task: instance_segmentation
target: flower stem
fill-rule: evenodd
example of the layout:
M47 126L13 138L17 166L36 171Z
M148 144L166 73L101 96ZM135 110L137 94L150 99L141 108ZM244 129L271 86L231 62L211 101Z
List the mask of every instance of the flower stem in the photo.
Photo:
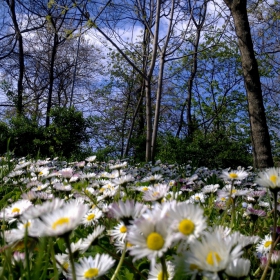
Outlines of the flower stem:
M232 205L231 218L231 222L230 227L231 229L234 228L235 224L235 201L236 203L235 199L236 200L235 198L231 198L232 200Z
M162 267L162 279L159 280L167 280L168 278L167 266L166 265L165 258L163 255L160 259Z
M122 254L120 260L116 269L111 279L112 280L114 280L116 277L121 267L125 257L127 245L127 241L125 241L125 242Z
M76 280L76 273L75 269L74 258L71 250L70 239L70 234L66 234L63 236L66 244L66 246L68 250L71 267L72 273L72 280Z
M27 227L26 229L24 238L24 242L25 256L26 264L27 272L28 280L32 279L31 278L30 273L30 266L29 253L28 244L28 240Z
M269 266L271 261L272 251L273 253L274 248L278 242L279 240L279 236L276 241L276 237L277 219L277 197L278 191L273 190L272 192L274 197L274 213L273 218L274 216L273 225L272 240L272 244L270 250L267 260L267 263L261 278L261 280L265 280L266 275L268 271Z
M276 239L277 220L277 196L278 192L276 191L273 192L274 198L274 219L273 228L273 232L272 239L274 243Z

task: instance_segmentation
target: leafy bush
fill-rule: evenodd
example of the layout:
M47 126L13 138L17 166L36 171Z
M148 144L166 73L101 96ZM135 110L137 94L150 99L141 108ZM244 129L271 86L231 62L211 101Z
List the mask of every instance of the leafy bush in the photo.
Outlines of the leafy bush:
M52 109L50 115L52 122L50 126L45 129L44 133L49 155L56 155L63 156L69 158L72 154L82 150L82 143L89 143L89 136L87 132L88 124L87 119L84 118L82 112L78 111L73 107L69 108L56 108Z
M185 139L177 138L169 134L159 136L158 148L156 157L161 159L163 161L172 162L176 162L180 164L192 161L197 166L206 166L210 168L215 168L228 166L234 168L240 165L243 166L247 166L252 165L252 156L248 148L250 148L245 139L242 141L237 141L230 138L222 131L209 133L205 136L201 131L196 131L192 138L183 138Z
M7 149L7 145L9 137L9 128L7 124L3 122L0 122L0 155L6 153Z
M19 157L29 155L33 157L38 156L51 157L60 156L68 159L74 156L76 158L83 158L91 153L88 147L84 146L89 142L89 136L87 132L88 124L87 119L83 117L82 113L73 108L55 108L51 110L50 116L52 121L49 127L40 126L34 121L24 116L12 118L9 124L0 123L1 134L0 135L0 149L1 155L7 151L7 142L10 137L9 149L14 152L15 156Z

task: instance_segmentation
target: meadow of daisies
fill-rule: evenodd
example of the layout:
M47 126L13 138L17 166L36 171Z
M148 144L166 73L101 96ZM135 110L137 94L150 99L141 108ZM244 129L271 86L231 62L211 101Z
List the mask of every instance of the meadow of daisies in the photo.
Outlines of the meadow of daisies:
M280 271L280 251L278 243L280 238L280 227L277 222L280 208L277 201L280 188L280 169L274 168L255 173L251 167L236 169L210 170L205 167L194 167L191 163L184 165L168 165L158 161L154 164L132 165L125 161L97 162L94 155L81 162L69 163L58 159L36 160L0 158L0 190L1 248L0 279L26 279L31 280L58 279L81 280L100 279L123 280L143 279L156 280L179 279L279 279Z

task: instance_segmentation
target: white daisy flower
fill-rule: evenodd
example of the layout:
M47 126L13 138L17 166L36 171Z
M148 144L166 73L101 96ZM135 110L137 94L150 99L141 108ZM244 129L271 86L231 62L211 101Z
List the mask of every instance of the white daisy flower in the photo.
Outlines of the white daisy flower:
M127 226L122 222L119 223L119 224L115 226L112 230L109 230L107 231L110 236L111 236L113 240L118 240L124 242L126 238L127 234Z
M143 200L146 201L158 201L165 197L168 193L170 188L168 185L164 184L160 184L153 187L150 187L148 190L143 193Z
M142 182L151 182L149 183L153 184L158 181L162 180L163 175L159 174L155 174L155 175L148 176L142 179Z
M80 239L75 243L71 243L70 245L71 249L71 252L74 253L79 251L81 253L85 253L98 236L105 230L105 227L103 226L97 226L96 229L94 229L93 233L89 234L86 238ZM68 249L66 249L67 254L68 253Z
M136 179L131 175L125 175L118 178L115 178L113 181L114 184L118 185L122 185L126 184L130 182L132 182Z
M244 277L248 275L250 270L250 260L241 258L237 258L239 259L235 259L232 261L230 263L227 267L225 271L225 272L227 275L235 278L239 278Z
M149 186L134 186L132 187L131 188L131 189L137 191L141 192L145 192L149 190L151 187Z
M126 162L122 162L124 163L114 164L116 165L111 165L110 164L109 169L113 170L114 169L120 170L120 169L125 167L129 164Z
M129 243L133 244L129 251L132 256L134 256L134 260L146 257L152 261L155 261L156 258L163 256L163 255L171 245L173 239L170 228L166 225L166 221L161 217L156 218L153 214L153 218L147 217L139 218L133 225L129 227L128 232L127 239Z
M82 258L79 263L75 263L76 276L77 280L93 280L105 274L111 269L115 262L109 255L105 254L97 254L93 259L92 255L87 258ZM72 276L70 272L69 276L72 280Z
M237 196L244 196L248 194L249 190L242 189L238 189L234 187L229 186L231 185L226 185L223 189L218 191L218 196L221 197L230 197L235 198Z
M215 193L218 189L220 187L219 184L210 184L212 185L207 185L203 187L201 191L204 193Z
M55 257L57 263L56 264L57 267L59 272L62 272L65 277L68 275L70 267L70 263L68 254L56 254Z
M133 245L130 243L126 241L116 240L114 242L115 249L116 247L116 252L118 253L122 253L125 247L125 241L126 243L126 251L128 251Z
M256 244L259 241L260 237L258 236L249 236L243 235L239 232L235 232L233 233L227 237L225 238L229 238L233 241L231 242L235 242L235 244L239 244L242 248L244 248L250 245Z
M55 198L51 201L47 201L40 205L36 205L27 209L23 214L22 216L23 220L27 220L37 218L46 213L49 213L57 209L62 207L65 203L64 201L58 198Z
M23 193L21 196L22 199L31 201L37 199L37 195L35 191L30 191L26 193Z
M173 238L179 241L180 240L186 240L190 242L199 237L200 235L205 229L207 225L206 220L203 216L203 210L197 205L191 204L185 203L187 202L183 202L174 205L168 214L173 221L172 226L175 233Z
M45 182L47 183L42 184L44 183L38 183L38 185L32 188L31 187L31 191L36 191L34 192L39 191L41 191L45 189L49 186L49 182Z
M83 219L82 223L86 226L90 226L96 223L97 223L98 220L103 216L103 212L98 209L99 208L93 208L95 209L91 209L88 213L87 212Z
M197 193L191 196L190 197L188 201L190 203L203 203L201 204L205 203L205 201L206 197L204 193L200 192L202 193Z
M270 168L265 171L259 173L257 178L256 183L262 186L263 187L267 187L271 189L276 189L280 188L280 168Z
M24 252L22 253L18 251L15 251L12 256L12 260L11 260L14 265L18 263L23 263L24 267L25 265L25 254Z
M39 229L40 227L41 232L40 236L60 236L73 230L81 223L82 219L88 210L88 206L86 205L74 203L67 203L61 208L57 209L50 213L41 216L41 221L36 222Z
M220 177L225 181L241 180L245 179L248 175L248 173L246 171L242 170L231 170L233 171L224 170L222 173L222 175Z
M21 176L21 175L26 173L25 172L24 170L15 170L17 171L13 171L8 174L8 177L11 178L15 178Z
M53 186L54 189L58 191L67 191L65 192L69 191L68 192L72 190L72 186L69 184L59 183L55 183Z
M234 243L224 239L219 233L219 231L215 231L211 233L206 232L200 241L196 239L193 243L190 244L190 252L187 253L187 257L186 262L191 266L196 268L196 269L216 275L217 272L225 270L233 260L241 256L242 253L240 245L235 246Z
M273 243L272 238L270 234L266 235L264 239L262 239L256 247L256 250L257 252L262 254L267 253L270 251L272 244Z
M71 168L63 168L65 169L61 169L59 172L59 176L64 177L62 178L70 179L73 175L74 170Z
M28 236L37 237L40 232L40 231L37 227L36 221L34 220L29 220L27 221L26 221L18 223L18 227L14 229L12 229L8 231L4 231L3 234L4 241L10 244L14 243L23 239L26 233Z
M109 217L113 217L113 218L122 220L126 225L128 225L130 220L132 220L139 217L146 211L147 208L148 207L140 203L133 200L126 200L125 202L121 201L116 202L112 203L109 207L109 214L108 212Z
M7 207L0 212L0 219L10 220L21 215L29 208L34 205L28 200L22 199L23 200L19 200L11 205Z
M23 162L18 164L17 164L14 169L14 171L15 171L26 168L27 166L31 165L31 162Z
M159 280L163 279L163 275L162 266L159 262L159 264L155 264L155 265L151 267L147 280ZM175 275L175 271L174 266L171 262L167 262L166 264L167 268L167 278L165 275L164 280L169 280L173 279L174 275Z
M90 156L85 159L85 161L89 162L93 162L96 158L96 156L94 155L92 156Z
M89 180L96 177L96 173L92 172L90 173L84 173L80 175L80 179L84 179ZM71 183L71 180L70 181Z
M83 247L82 252L85 252L98 237L104 232L105 228L103 225L98 225L91 234L89 234L85 239L84 237L82 244L83 242Z
M279 265L280 261L280 252L279 250L277 251L274 250L272 253L271 258L271 262L272 264L276 264Z

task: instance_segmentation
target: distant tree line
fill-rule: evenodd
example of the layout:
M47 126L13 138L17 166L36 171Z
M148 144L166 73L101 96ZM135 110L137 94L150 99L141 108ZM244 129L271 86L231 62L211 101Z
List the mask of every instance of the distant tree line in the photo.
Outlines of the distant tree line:
M2 20L0 24L0 58L1 116L0 149L2 153L8 148L6 143L9 138L9 146L18 156L27 153L53 156L57 153L67 157L86 152L97 152L101 158L112 157L124 158L129 157L142 161L149 161L159 157L178 162L195 161L199 164L214 166L252 164L257 168L273 166L273 160L278 160L279 133L278 102L279 87L274 86L279 82L279 1L272 5L265 1L249 1L225 0L222 4L215 1L201 0L197 1L159 0L94 1L52 0L48 2L40 0L3 0L0 10Z

